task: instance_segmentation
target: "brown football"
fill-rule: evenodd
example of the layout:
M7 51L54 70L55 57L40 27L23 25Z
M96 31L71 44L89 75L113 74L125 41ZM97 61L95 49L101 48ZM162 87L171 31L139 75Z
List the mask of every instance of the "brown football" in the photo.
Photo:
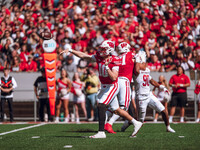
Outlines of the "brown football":
M41 32L40 35L43 39L48 40L52 38L52 34L49 32Z

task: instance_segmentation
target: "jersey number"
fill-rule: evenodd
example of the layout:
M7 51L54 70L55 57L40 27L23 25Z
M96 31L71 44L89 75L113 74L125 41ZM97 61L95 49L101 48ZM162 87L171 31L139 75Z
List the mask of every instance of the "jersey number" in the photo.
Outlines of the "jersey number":
M145 86L149 86L149 75L143 75L143 79L144 83L141 85Z
M99 65L99 76L106 77L108 77L108 74L105 68L105 65L103 64L104 65L100 64Z
M126 65L126 55L122 55L121 59L122 57L122 61L121 65Z

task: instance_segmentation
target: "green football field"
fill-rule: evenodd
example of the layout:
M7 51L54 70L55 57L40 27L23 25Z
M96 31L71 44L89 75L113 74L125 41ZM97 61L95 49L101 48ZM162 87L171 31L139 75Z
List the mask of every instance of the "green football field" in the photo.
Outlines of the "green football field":
M12 124L0 124L0 150L10 150L14 149L27 150L42 150L46 149L51 150L69 149L78 150L134 150L136 149L141 150L147 149L148 150L161 150L165 149L180 150L193 150L200 149L200 124L182 124L184 123L176 124L171 124L171 127L176 130L176 133L167 133L164 124L160 123L153 124L149 123L144 124L142 128L139 132L135 138L129 138L134 128L131 126L124 132L119 131L122 124L118 123L119 124L114 124L113 128L118 134L107 134L107 139L89 139L84 137L95 134L98 128L98 124L46 124L42 125L40 124L36 125L32 124L21 124L16 125Z

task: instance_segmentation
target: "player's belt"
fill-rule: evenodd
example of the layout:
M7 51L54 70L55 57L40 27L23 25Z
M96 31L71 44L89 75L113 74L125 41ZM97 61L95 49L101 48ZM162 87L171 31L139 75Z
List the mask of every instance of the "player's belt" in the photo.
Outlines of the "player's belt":
M128 78L124 77L117 77L120 79L124 79L129 81Z

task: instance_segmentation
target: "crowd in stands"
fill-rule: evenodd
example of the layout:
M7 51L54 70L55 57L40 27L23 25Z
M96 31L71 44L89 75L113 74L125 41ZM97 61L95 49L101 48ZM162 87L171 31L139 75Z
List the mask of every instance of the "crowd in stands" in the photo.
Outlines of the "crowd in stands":
M13 0L12 2L3 0L0 11L0 70L6 67L10 67L12 72L19 72L23 71L30 72L35 72L40 70L44 65L43 57L42 40L39 34L44 31L50 31L57 43L57 47L55 52L59 54L64 49L71 47L75 50L84 52L90 54L95 54L102 41L109 39L115 41L116 46L123 41L130 43L132 50L136 52L140 50L146 51L148 59L148 64L151 71L159 71L161 72L175 70L177 65L181 65L185 70L194 69L200 69L200 1L196 1L194 7L189 0ZM96 64L79 59L71 55L66 56L67 55L57 55L57 69L64 68L69 72L81 71L87 66L97 68Z

